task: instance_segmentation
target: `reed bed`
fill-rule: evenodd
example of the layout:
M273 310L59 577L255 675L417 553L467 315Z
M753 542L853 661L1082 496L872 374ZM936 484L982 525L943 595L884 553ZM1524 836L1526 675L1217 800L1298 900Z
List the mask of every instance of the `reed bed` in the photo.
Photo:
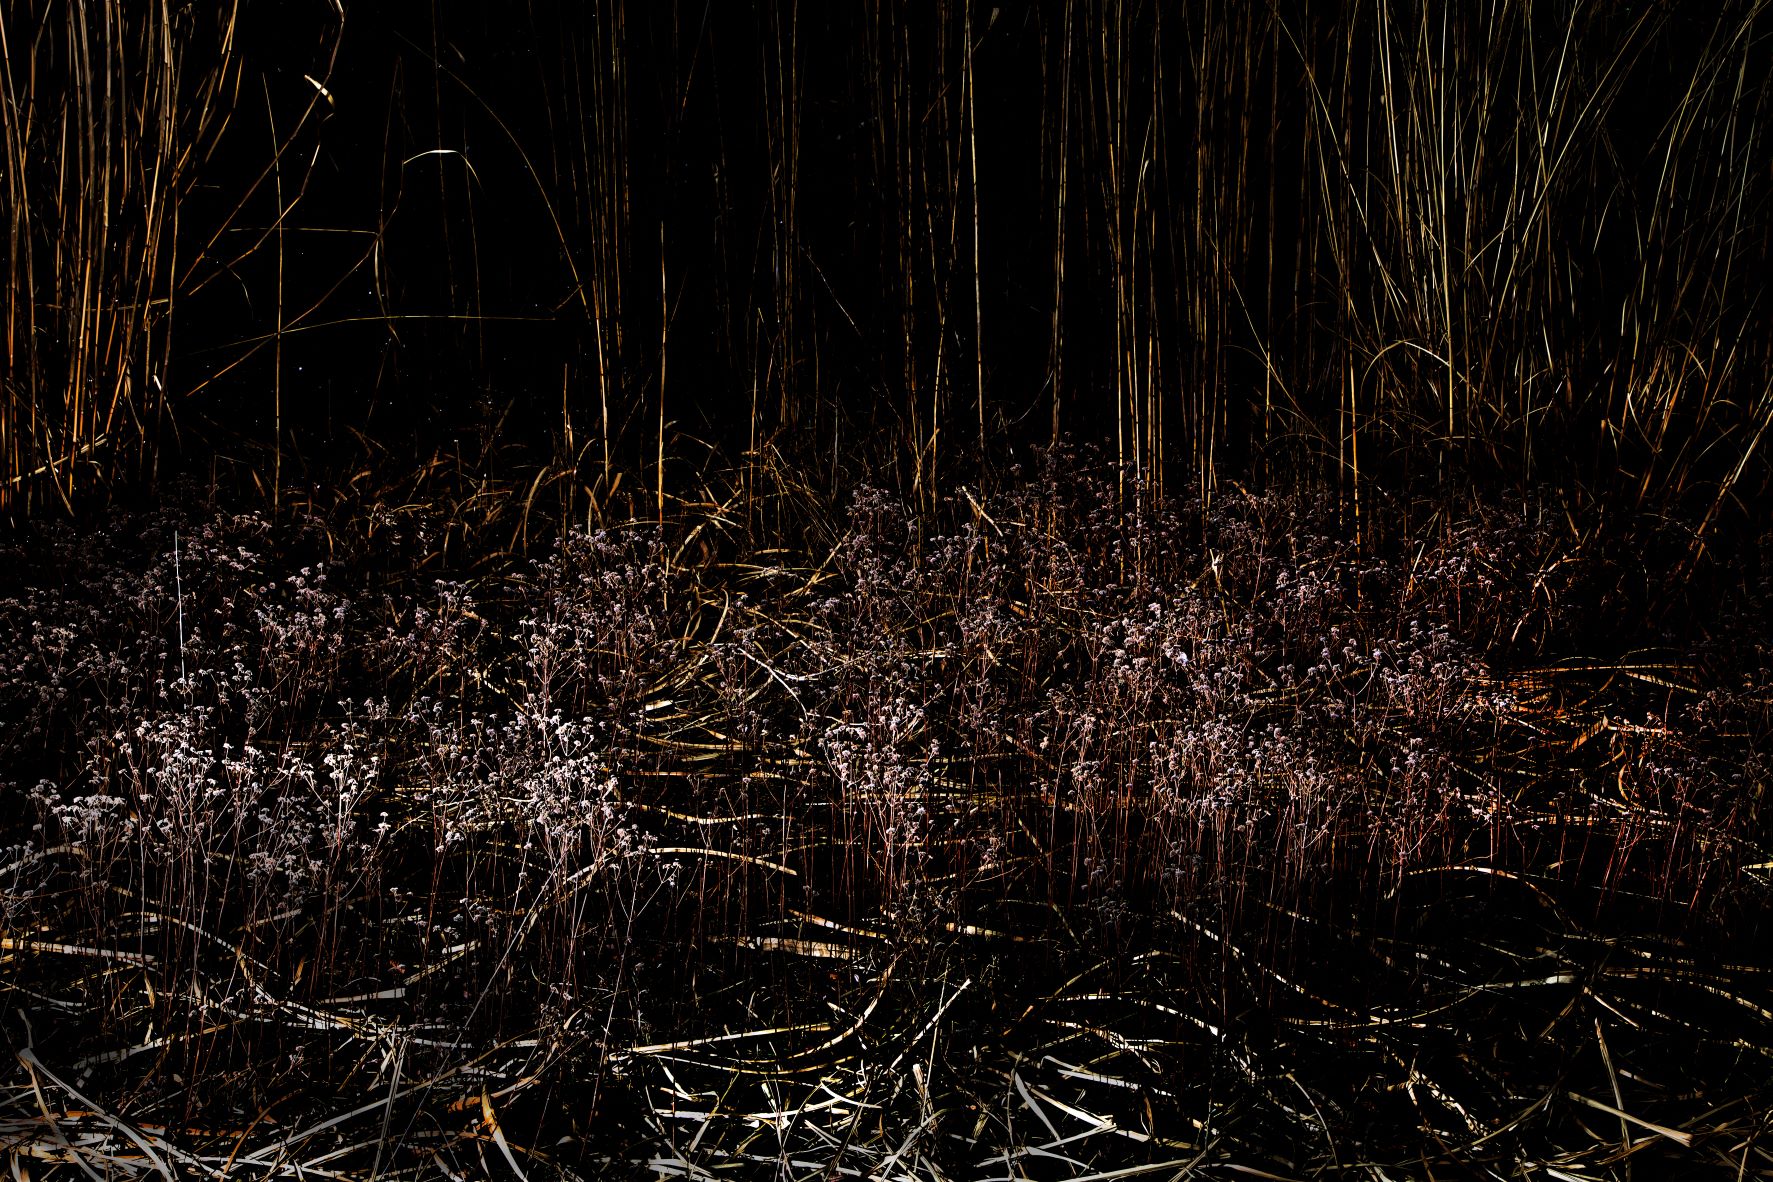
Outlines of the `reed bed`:
M0 595L0 771L10 809L0 843L7 1068L0 1137L16 1171L59 1176L1026 1178L1766 1175L1773 994L1763 942L1771 860L1763 805L1773 704L1765 556L1748 544L1669 574L1692 538L1664 517L1615 520L1578 501L1373 503L1356 549L1330 498L1239 494L1123 512L1120 465L1059 450L930 507L866 486L833 498L765 460L708 471L682 499L568 501L546 468L504 478L441 458L406 472L367 469L276 508L187 489L183 507L37 527L10 543Z
M5 304L0 338L0 748L0 1149L25 1177L1308 1178L1773 1176L1767 781L1773 737L1769 475L1769 3L1233 5L1032 4L312 6L20 2L0 25Z
M912 490L923 511L1015 447L1081 438L1111 445L1128 489L1211 498L1237 483L1330 488L1350 522L1387 489L1572 479L1634 511L1675 507L1706 541L1768 490L1770 201L1767 128L1773 90L1767 1L1442 5L1388 0L1347 11L1301 3L775 3L744 9L631 0L486 9L412 4L206 7L36 2L9 21L0 76L7 298L0 394L0 511L15 520L173 469L193 427L217 418L270 450L263 482L277 495L285 459L362 428L391 441L413 421L516 395L516 421L559 436L585 467L647 481L661 497L684 439L714 441L732 456L785 447L804 472L878 443L884 484Z

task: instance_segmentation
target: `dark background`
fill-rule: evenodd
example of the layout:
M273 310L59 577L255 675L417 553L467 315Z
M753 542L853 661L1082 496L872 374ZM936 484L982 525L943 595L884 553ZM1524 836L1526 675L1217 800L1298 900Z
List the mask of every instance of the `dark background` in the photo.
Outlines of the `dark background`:
M400 455L463 436L539 445L572 462L645 466L710 445L728 457L769 444L832 476L848 457L920 487L1058 436L1099 441L1152 485L1208 492L1223 479L1336 486L1564 481L1729 513L1764 488L1768 360L1768 18L1753 4L968 3L329 3L253 1L233 9L129 10L86 39L117 43L119 87L140 70L156 18L184 48L179 94L189 110L207 70L235 71L210 102L227 115L181 180L164 347L140 360L131 398L160 379L166 400L142 430L144 453L255 441L316 459L374 445ZM13 7L14 95L31 45L37 123L19 142L26 184L55 187L57 121L74 123L73 10L47 1ZM50 331L36 333L29 378L13 350L12 414L67 402ZM53 218L15 219L14 244L56 236ZM61 446L15 432L25 454Z

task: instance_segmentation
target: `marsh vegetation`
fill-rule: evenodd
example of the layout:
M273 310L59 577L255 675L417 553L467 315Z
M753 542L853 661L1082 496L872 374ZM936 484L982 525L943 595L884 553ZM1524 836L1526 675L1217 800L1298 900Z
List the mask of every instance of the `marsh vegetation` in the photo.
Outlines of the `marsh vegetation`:
M1374 5L1352 14L1300 4L526 5L519 11L44 3L4 18L7 298L0 480L0 1029L9 1043L0 1137L16 1177L1437 1178L1763 1177L1773 1173L1773 957L1768 956L1773 569L1769 548L1768 5Z
M39 1155L141 1172L154 1161L78 1096L103 1095L177 1171L432 1171L604 1172L625 1161L663 1172L855 1170L859 1176L1061 1176L1143 1166L1230 1163L1295 1175L1363 1162L1453 1168L1539 1161L1567 1171L1753 1158L1767 1099L1769 969L1755 937L1766 903L1767 570L1710 565L1671 587L1642 523L1622 539L1557 505L1386 506L1397 531L1357 552L1335 542L1334 507L1302 498L1233 496L1129 517L1117 507L1115 469L1052 455L999 492L961 492L929 514L867 487L835 505L804 488L713 483L670 509L573 528L529 557L506 548L519 503L447 477L264 515L203 506L32 531L0 603L8 792L21 804L4 863L14 1039L30 1049L8 1128Z

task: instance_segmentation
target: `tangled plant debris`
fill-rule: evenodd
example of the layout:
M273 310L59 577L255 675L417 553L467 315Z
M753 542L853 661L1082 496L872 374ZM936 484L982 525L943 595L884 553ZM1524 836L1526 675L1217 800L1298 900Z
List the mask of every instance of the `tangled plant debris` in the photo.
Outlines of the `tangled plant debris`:
M0 1143L53 1171L362 1177L432 1174L940 1177L1186 1176L1191 1168L1395 1178L1443 1168L1568 1177L1707 1166L1765 1175L1773 964L1751 937L1768 912L1766 785L1773 712L1768 572L1750 548L1658 581L1664 537L1610 533L1552 504L1374 511L1356 548L1328 505L1275 494L1123 513L1112 479L1060 454L995 491L962 493L930 513L866 489L834 508L784 481L767 528L715 490L669 514L576 529L533 559L503 550L441 506L399 514L346 501L277 517L191 512L38 528L12 546L0 606L5 1031L16 1057L0 1112Z

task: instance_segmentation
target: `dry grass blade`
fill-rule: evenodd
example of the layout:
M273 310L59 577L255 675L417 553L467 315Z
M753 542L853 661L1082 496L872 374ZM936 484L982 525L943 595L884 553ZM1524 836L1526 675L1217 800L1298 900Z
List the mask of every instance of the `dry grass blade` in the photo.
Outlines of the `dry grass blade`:
M1693 1134L1653 1123L1634 1116L1620 1109L1574 1092L1568 1092L1568 1096L1573 1101L1615 1117L1622 1121L1645 1129L1684 1147L1690 1147L1693 1142Z
M134 1144L159 1173L170 1182L177 1182L177 1176L162 1153L177 1154L170 1147L163 1144L156 1148L145 1135L126 1122L104 1110L44 1066L30 1046L19 1049L18 1057L34 1078L40 1074Z

